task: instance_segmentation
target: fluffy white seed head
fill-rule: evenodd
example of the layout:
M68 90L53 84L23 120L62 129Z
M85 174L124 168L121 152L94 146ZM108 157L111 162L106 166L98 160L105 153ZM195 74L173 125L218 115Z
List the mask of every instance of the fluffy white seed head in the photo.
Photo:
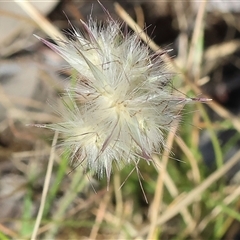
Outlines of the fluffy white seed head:
M63 145L70 148L72 161L77 162L101 177L105 174L110 178L113 162L121 167L126 164L136 164L140 158L151 162L152 153L160 153L165 144L165 134L171 130L172 125L179 116L182 106L190 99L174 96L170 80L164 72L164 66L161 56L152 54L147 46L142 43L138 35L134 33L126 35L120 30L121 26L113 20L109 20L107 26L98 27L96 22L91 20L87 23L83 23L87 34L85 35L72 29L75 40L66 41L62 47L58 46L41 39L47 45L64 58L78 73L76 86L72 89L67 89L64 99L64 107L59 111L63 119L61 123L48 125L47 127L60 132L63 138Z

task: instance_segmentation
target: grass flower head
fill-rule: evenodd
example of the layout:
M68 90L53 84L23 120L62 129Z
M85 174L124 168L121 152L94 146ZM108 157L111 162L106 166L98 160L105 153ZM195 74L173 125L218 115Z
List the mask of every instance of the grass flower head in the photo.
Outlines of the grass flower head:
M73 28L72 32L74 39L64 42L63 46L58 46L40 38L43 42L66 60L78 73L76 87L66 89L65 107L60 113L63 119L61 123L47 125L47 127L60 132L63 138L63 145L69 147L71 151L71 160L96 173L101 177L106 174L109 181L113 163L120 167L126 164L137 164L140 158L151 162L153 153L160 153L165 146L165 134L171 130L172 125L180 116L180 111L183 105L190 100L182 97L174 96L173 90L170 79L164 74L165 66L160 55L154 54L141 41L138 34L134 33L123 35L120 24L110 19L106 26L97 26L96 22L92 20L83 24L87 34L82 34Z

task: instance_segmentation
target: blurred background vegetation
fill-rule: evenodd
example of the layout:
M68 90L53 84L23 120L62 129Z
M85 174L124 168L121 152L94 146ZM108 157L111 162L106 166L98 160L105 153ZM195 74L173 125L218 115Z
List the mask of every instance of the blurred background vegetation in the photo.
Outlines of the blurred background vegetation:
M52 108L47 102L56 102L64 87L70 82L69 77L72 72L61 58L37 40L33 34L52 39L60 39L70 27L67 17L75 27L81 29L80 19L87 20L89 16L104 23L107 15L96 1L83 1L60 0L48 2L37 1L0 2L0 187L0 239L35 239L36 235L38 239L240 239L240 201L239 197L240 193L240 117L240 3L236 1L126 1L115 2L103 0L102 3L114 19L122 21L133 31L137 30L136 24L148 34L155 43L146 41L154 52L160 49L172 49L165 61L173 79L174 88L189 97L214 99L206 104L199 102L186 106L183 111L182 122L166 137L168 148L163 150L162 155L154 157L157 168L141 160L139 169L140 173L133 171L135 166L128 166L119 171L115 168L108 190L106 179L99 179L83 173L81 168L71 169L68 160L68 151L55 145L58 135L41 128L37 128L32 125L59 121ZM44 209L39 227L36 221L41 203ZM44 195L43 187L49 180L50 184L48 193ZM52 172L49 163L53 163ZM45 202L41 196L46 196Z

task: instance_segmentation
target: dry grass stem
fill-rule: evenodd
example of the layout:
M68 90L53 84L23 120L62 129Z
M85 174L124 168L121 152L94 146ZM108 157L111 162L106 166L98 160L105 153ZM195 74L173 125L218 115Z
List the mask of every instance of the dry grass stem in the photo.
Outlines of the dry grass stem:
M201 183L200 182L201 178L199 169L196 158L195 158L193 154L189 148L182 139L182 138L177 136L175 139L176 142L179 146L188 159L192 169L192 176L194 180L195 184Z
M201 3L199 8L198 11L194 28L194 31L192 36L192 40L190 44L190 46L187 63L187 69L189 69L189 70L194 68L195 70L193 74L194 74L194 80L196 81L199 79L200 75L200 68L201 60L202 56L199 57L199 59L196 59L196 55L200 55L195 51L198 51L198 47L197 47L199 39L201 39L201 36L203 32L203 27L204 21L203 21L205 13L206 5L208 1L207 0L203 0Z
M215 44L215 45L209 47L204 53L203 59L204 65L202 71L202 72L204 76L208 74L216 68L223 62L223 60L228 58L235 53L240 49L240 40L230 40L230 41L219 44Z
M48 163L48 165L45 180L43 187L42 196L40 205L37 217L33 231L31 238L31 240L35 240L37 237L38 231L41 221L47 196L48 190L49 188L52 171L54 160L55 154L55 150L58 137L58 132L55 132L54 137L52 142L52 146Z
M157 181L156 188L153 200L149 208L149 212L150 228L148 234L147 239L155 239L156 237L156 233L157 219L161 209L162 200L164 189L163 179L165 178L167 165L169 156L169 152L172 147L173 140L176 132L176 126L168 135L168 137L166 143L166 147L163 154L161 168L158 175Z
M93 226L90 234L89 239L96 239L98 231L99 231L100 227L100 225L102 222L106 213L109 202L111 198L111 195L109 191L104 197L100 203L99 207L96 214L96 218L94 226Z
M29 2L24 0L14 0L14 2L20 6L28 15L30 17L34 20L34 21L48 36L54 40L60 40L64 41L66 39L64 35L52 24ZM57 41L56 43L60 45L62 44L61 41Z
M134 21L122 7L118 3L114 3L116 13L128 24L128 26L132 28L132 30L136 32L140 37L152 50L156 52L160 52L164 50L161 50L160 46L159 46L155 43L151 39L138 24Z

